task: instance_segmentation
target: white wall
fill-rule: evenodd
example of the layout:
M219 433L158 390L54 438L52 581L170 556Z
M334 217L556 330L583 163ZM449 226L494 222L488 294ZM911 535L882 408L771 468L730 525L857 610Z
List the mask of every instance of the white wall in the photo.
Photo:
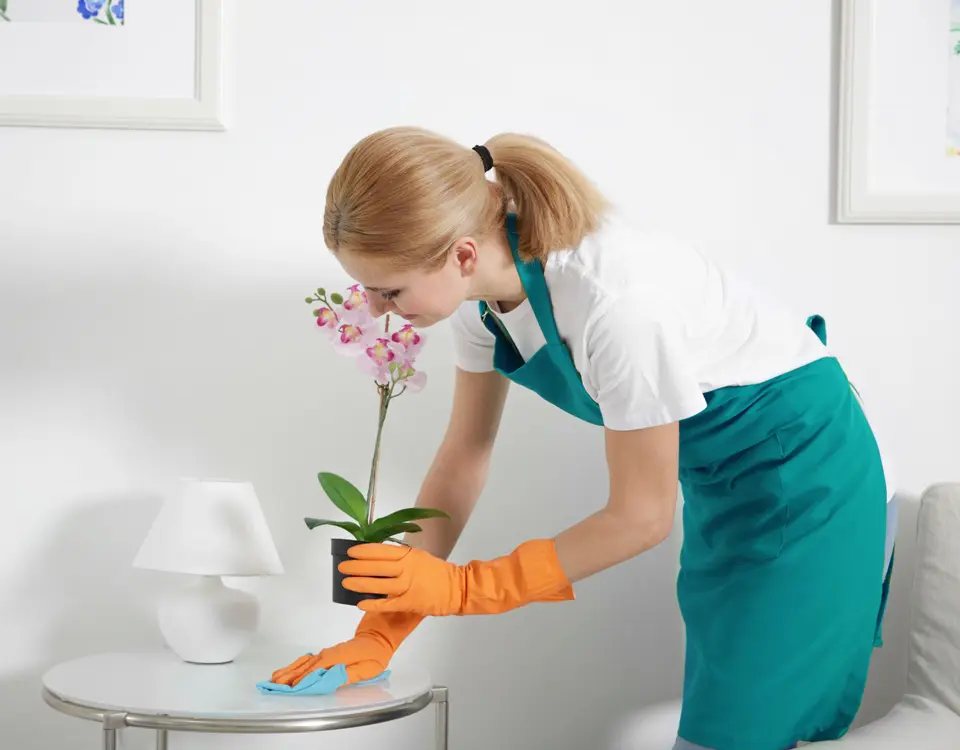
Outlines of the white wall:
M163 494L181 474L248 477L256 484L287 569L284 577L259 582L267 633L320 648L350 635L357 613L329 604L327 532L306 533L301 518L327 509L314 475L327 468L361 479L369 456L374 408L369 386L315 337L303 298L313 287L347 282L321 244L321 208L327 179L349 145L371 129L399 123L423 123L471 145L505 129L538 133L579 161L614 199L635 209L638 219L675 229L792 302L801 316L818 311L828 318L831 342L854 374L897 459L902 487L911 491L958 474L958 417L960 230L950 227L855 227L831 225L835 8L828 2L570 3L316 3L294 0L282 4L228 3L230 131L211 134L4 129L0 136L0 490L6 511L0 542L0 746L95 748L96 727L51 712L39 699L38 676L57 660L99 649L155 647L152 606L160 592L180 582L130 569L130 562ZM682 639L673 594L677 536L655 551L584 584L574 605L534 607L499 617L432 621L411 637L396 663L423 662L451 689L453 748L595 747L618 714L679 692ZM527 537L555 533L600 506L606 494L601 436L521 392L513 393L485 498L455 555L460 560L502 554ZM423 358L433 380L424 394L397 403L387 430L382 480L384 508L411 503L443 428L452 382L448 330L440 328ZM399 722L323 738L325 747L425 747L433 719L426 713ZM884 710L897 690L903 651L896 643L880 654L864 715ZM316 747L320 738L234 738L178 737L177 748ZM900 610L891 623L891 638L903 633ZM149 738L130 732L126 744L141 747Z

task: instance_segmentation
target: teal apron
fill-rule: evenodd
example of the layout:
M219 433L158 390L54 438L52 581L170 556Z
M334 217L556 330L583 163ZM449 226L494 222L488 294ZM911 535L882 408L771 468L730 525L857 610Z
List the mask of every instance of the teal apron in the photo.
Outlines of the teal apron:
M683 540L676 591L687 634L680 738L716 750L782 750L796 742L834 739L844 735L860 706L873 647L878 645L890 574L884 572L887 493L878 447L850 384L835 357L826 357L758 385L721 388L704 394L707 409L680 422L679 479L683 494ZM541 263L520 260L515 214L507 219L508 237L519 274L546 343L526 362L495 315L483 301L479 303L482 320L495 337L494 369L570 414L595 425L603 425L600 408L585 390L570 354L557 329ZM825 323L816 315L807 324L825 341Z

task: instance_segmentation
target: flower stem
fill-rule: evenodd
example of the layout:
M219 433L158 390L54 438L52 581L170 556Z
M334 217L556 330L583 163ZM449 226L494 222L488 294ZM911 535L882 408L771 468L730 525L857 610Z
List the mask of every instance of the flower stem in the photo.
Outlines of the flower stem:
M388 408L392 386L380 388L380 403L378 425L369 481L367 497L367 526L373 522L374 514L376 486L379 466L381 439Z
M378 425L369 481L367 497L367 525L372 524L374 516L376 486L378 475L381 441L383 428L395 383L384 386L378 386L380 398ZM384 334L389 332L390 317L387 313L384 328Z
M325 294L321 295L315 295L315 300L319 302L329 309L334 310L334 305L330 302Z

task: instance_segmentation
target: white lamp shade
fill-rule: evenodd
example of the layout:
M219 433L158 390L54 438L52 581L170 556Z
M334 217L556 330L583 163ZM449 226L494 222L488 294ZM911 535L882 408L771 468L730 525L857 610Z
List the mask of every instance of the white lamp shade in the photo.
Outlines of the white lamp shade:
M217 576L252 576L282 574L283 568L253 486L249 482L217 480L185 480L182 492L164 503L133 563L135 567L172 572Z

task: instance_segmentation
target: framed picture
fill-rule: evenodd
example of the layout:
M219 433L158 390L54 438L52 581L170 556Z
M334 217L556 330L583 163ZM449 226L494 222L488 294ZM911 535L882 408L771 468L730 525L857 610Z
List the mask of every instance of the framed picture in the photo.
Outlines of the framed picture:
M839 91L837 221L850 223L960 223L960 0L842 0Z
M224 130L222 79L222 28L223 0L0 0L0 97L0 125L203 130Z

